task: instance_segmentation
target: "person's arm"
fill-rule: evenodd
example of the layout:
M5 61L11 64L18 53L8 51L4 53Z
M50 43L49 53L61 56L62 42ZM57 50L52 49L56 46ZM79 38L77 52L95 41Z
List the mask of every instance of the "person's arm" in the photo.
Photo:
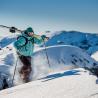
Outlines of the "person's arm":
M44 35L41 36L39 35L34 34L33 36L34 38L34 43L39 44L40 44L45 41L49 39L49 38Z

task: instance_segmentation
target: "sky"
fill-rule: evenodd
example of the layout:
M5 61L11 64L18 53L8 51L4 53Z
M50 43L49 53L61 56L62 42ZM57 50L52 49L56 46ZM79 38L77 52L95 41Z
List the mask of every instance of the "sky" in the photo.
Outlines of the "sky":
M34 29L35 32L44 32L49 30L50 31L59 31L64 30L68 31L72 30L79 31L95 33L98 33L98 0L0 0L0 24L10 26L14 26L21 29L25 29L30 26Z

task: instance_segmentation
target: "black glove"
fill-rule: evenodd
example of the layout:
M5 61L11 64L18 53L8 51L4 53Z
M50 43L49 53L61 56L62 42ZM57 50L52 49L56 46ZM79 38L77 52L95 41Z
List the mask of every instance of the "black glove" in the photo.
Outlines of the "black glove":
M40 36L43 38L41 39L45 39L49 40L49 37L47 37L44 35Z

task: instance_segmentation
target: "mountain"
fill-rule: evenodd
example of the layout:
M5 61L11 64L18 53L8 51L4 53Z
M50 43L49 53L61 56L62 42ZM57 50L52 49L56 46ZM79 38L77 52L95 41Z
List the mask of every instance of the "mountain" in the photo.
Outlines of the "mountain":
M5 37L3 36L0 37L0 48L2 48L6 47L6 46L11 44L12 43L16 40L16 36L18 35L8 35L6 36L5 34Z
M75 31L62 31L58 32L55 32L51 34L46 34L51 37L50 38L50 39L46 44L46 46L63 45L69 45L76 46L87 51L87 53L91 54L90 55L97 51L98 51L98 34L96 33L97 34L93 33L86 33Z
M25 98L29 97L30 98L32 97L39 98L45 97L43 98L66 98L64 97L73 98L97 98L98 96L97 90L98 88L96 81L97 77L94 75L91 75L88 70L92 71L95 75L96 74L96 70L98 73L98 63L95 59L96 56L89 56L94 54L97 50L97 34L92 34L79 32L73 31L68 32L66 31L60 31L62 32L57 32L52 33L50 32L45 34L51 38L45 43L45 47L44 45L39 46L35 46L35 48L32 61L32 66L33 70L30 77L32 82L25 84L22 81L19 74L19 70L21 67L21 63L18 58L17 60L16 52L13 46L13 42L17 39L16 38L17 35L11 36L11 35L3 37L0 37L1 46L0 55L0 89L3 91L0 91L0 98L4 98L5 96L9 98L12 96L15 98L23 97ZM12 85L12 80L14 72L15 67L17 64L17 68L15 73L14 84L15 87L4 90L3 86L5 82L4 81L6 78L6 82L10 88ZM81 68L85 68L87 70L85 70Z

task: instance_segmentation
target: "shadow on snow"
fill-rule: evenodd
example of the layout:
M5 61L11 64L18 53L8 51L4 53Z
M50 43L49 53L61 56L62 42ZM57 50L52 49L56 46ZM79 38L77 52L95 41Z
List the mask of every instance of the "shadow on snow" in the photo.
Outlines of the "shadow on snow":
M77 70L69 70L71 71L66 71L62 73L57 73L49 75L43 78L40 79L45 79L41 82L44 82L58 78L66 76L79 75L80 75L79 72L81 71Z

